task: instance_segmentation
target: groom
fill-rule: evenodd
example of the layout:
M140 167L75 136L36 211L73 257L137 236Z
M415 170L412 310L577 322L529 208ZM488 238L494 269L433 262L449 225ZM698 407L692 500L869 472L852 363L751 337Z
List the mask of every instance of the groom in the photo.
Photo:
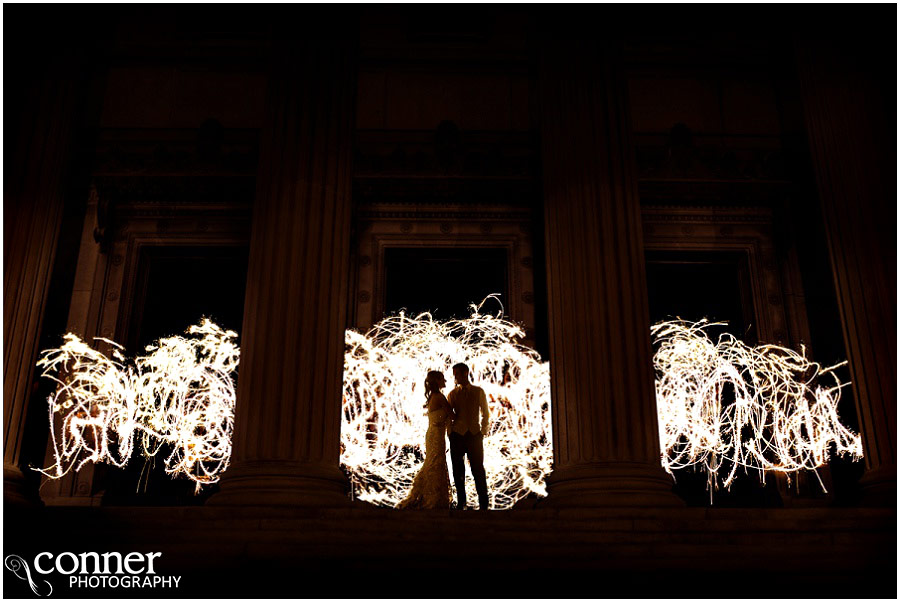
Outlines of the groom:
M464 456L468 455L470 465L478 496L480 510L488 510L488 499L486 477L484 466L483 437L489 433L489 411L484 390L469 383L469 367L462 362L453 366L453 370L456 386L448 395L448 401L453 408L455 416L449 430L450 451L454 483L456 487L458 503L457 508L461 510L466 508L465 478L465 464Z

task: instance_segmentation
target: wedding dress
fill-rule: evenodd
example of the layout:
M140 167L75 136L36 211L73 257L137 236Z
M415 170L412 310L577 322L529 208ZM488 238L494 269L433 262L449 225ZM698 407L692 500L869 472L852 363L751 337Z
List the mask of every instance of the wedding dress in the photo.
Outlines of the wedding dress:
M411 490L406 498L398 504L397 509L448 509L450 505L450 484L446 456L446 442L445 435L448 423L449 413L446 409L442 408L428 412L428 427L425 439L425 461L414 479Z

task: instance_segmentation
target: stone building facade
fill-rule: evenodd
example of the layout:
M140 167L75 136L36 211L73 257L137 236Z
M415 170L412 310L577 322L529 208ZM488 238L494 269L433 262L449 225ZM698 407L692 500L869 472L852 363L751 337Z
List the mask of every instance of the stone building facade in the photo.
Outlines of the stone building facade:
M582 585L598 574L617 587L637 579L636 593L667 595L652 573L677 584L690 566L710 566L715 586L747 582L744 571L766 577L747 591L890 593L896 558L896 141L893 134L895 69L886 69L894 49L875 36L841 42L772 20L772 10L697 34L661 26L685 15L667 8L641 26L637 12L482 7L373 7L326 10L236 10L119 9L98 14L86 31L69 31L61 13L31 62L7 72L7 157L4 199L4 491L7 534L15 524L61 550L85 537L105 549L162 550L185 575L189 594L287 595L229 574L238 566L278 567L272 582L290 588L290 575L362 575L349 595L414 595L379 586L379 578L417 584L462 553L477 557L482 576L504 575L491 594L566 591L527 582L536 569ZM368 328L391 308L386 283L391 249L499 252L506 311L551 365L555 464L545 500L486 517L448 511L406 516L350 501L339 462L340 406L344 328ZM821 361L848 359L852 389L841 409L864 439L865 465L836 461L824 472L828 496L812 482L773 485L776 502L737 500L738 508L694 507L660 467L649 326L666 295L648 296L648 281L670 265L728 265L739 285L738 312L751 340L806 347ZM135 348L177 309L159 309L161 291L187 268L212 273L207 289L239 331L242 351L232 463L218 488L198 502L177 496L116 497L117 475L97 465L43 484L30 469L47 459L46 413L34 360L64 332L114 339ZM175 288L167 302L189 306L191 292ZM25 546L8 534L6 549Z

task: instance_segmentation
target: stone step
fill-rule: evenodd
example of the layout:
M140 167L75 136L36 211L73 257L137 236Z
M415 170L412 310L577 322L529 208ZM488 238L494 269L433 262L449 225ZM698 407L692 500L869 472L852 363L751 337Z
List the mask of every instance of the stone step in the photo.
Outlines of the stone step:
M622 518L648 520L785 520L812 521L828 519L878 519L895 517L895 510L888 508L813 508L791 509L731 508L593 508L530 509L481 512L477 511L433 510L400 511L392 509L368 507L357 507L322 509L295 507L124 507L104 506L100 507L46 507L41 510L44 517L57 517L63 520L103 515L107 519L121 518L130 519L137 515L158 520L187 520L287 519L394 520L398 521L427 520L443 517L467 520L482 520L488 516L493 520L509 519L514 520L610 520Z
M606 517L648 517L677 515L692 518L746 518L755 519L787 515L809 519L822 518L840 514L848 517L871 516L892 516L895 512L890 508L737 508L703 507L658 508L622 507L588 507L582 508L549 508L502 510L491 510L486 514L500 516L558 517L564 519ZM411 510L401 511L358 503L347 507L337 508L317 508L266 506L231 507L215 506L149 507L134 506L70 507L47 507L45 511L59 513L102 512L106 514L131 515L135 510L162 515L192 517L200 515L241 518L257 517L263 514L273 517L366 517L401 518L407 516L481 516L480 512L473 510Z
M727 588L734 578L745 587L747 579L775 580L797 596L814 586L820 595L835 593L821 585L831 579L844 595L861 575L868 574L883 588L884 575L896 575L896 514L891 509L740 510L692 508L650 512L632 509L519 510L510 512L403 512L371 508L335 510L240 508L98 508L84 509L42 509L30 523L23 516L5 523L29 525L20 538L4 532L4 544L18 553L80 551L160 552L168 571L185 575L184 597L233 596L232 588L250 588L248 577L232 574L249 568L288 587L321 579L329 583L329 595L338 595L344 586L356 596L409 595L410 582L419 579L425 585L464 555L487 575L530 582L545 579L595 584L602 598L605 580L615 580L653 597L667 592L676 597L687 594L677 589L687 575L696 575L706 588L712 578ZM756 590L729 591L731 595L772 595L762 586ZM360 578L389 589L358 588ZM567 596L565 589L548 591L538 589L531 592ZM498 584L494 594L510 593ZM568 596L586 595L574 589ZM415 567L411 575L402 567Z
M543 542L550 536L565 542L616 543L651 543L657 541L670 542L742 544L765 541L773 545L788 545L793 543L830 545L836 543L855 545L891 541L894 536L891 532L884 530L833 532L826 530L794 531L775 531L681 530L675 529L651 531L616 530L579 530L563 531L544 528L511 528L459 529L452 525L423 526L412 529L342 528L338 525L309 524L301 528L267 529L196 529L189 526L165 530L154 527L137 527L125 529L111 529L107 527L82 532L77 529L68 529L67 534L76 539L83 535L98 540L118 540L126 537L131 541L149 542L156 541L238 541L242 542L265 541L318 541L329 538L349 542L359 541L372 542L401 539L412 541L435 539L463 542L478 542L491 539L522 542Z
M99 513L90 517L80 516L74 521L62 516L50 516L41 521L50 532L62 529L68 532L78 531L79 525L89 525L89 533L96 535L102 532L121 533L141 533L146 525L152 525L151 534L172 536L186 531L201 537L204 533L234 532L244 534L259 532L295 533L316 532L345 532L375 536L380 533L399 534L435 533L448 534L484 533L499 534L535 533L545 537L549 533L568 538L584 535L597 537L604 533L629 533L637 537L671 533L688 534L727 534L734 537L766 533L774 541L778 534L808 538L808 534L844 535L847 541L862 533L886 534L892 537L896 532L896 518L888 516L861 516L854 518L838 515L819 520L790 517L757 519L710 518L700 519L675 517L650 519L642 518L606 518L567 520L556 517L509 516L472 513L476 516L422 516L372 520L366 517L278 518L234 518L193 516L177 518L160 518L154 512L148 517L138 510L129 515Z

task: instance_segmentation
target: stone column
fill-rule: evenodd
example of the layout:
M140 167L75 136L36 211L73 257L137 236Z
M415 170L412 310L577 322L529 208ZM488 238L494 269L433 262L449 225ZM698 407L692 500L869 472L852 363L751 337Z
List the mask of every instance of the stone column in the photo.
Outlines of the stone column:
M826 41L810 41L798 46L798 62L809 142L818 186L857 412L864 448L866 471L860 482L867 502L896 504L896 472L897 402L896 379L896 209L896 113L894 72L878 72L876 61L895 52L877 38L860 47L830 38Z
M354 121L355 41L320 31L322 38L276 43L269 89L268 122L262 136L243 325L232 462L221 483L221 491L210 499L211 504L333 505L347 503L345 478L339 468L339 447L344 335L346 325L351 211L351 137Z
M672 480L661 467L649 328L649 315L639 201L632 148L630 144L626 90L616 50L593 41L562 39L544 42L540 68L540 96L554 449L554 471L549 479L547 504L586 506L621 505L677 505L682 502L672 493Z
M10 89L26 98L15 110L17 119L11 127L17 136L4 185L4 324L3 328L4 500L19 503L37 498L36 491L27 490L25 476L22 469L23 436L27 410L32 396L32 387L40 337L62 219L71 155L79 81L77 65L74 60L59 59L35 77L26 76L23 81L11 76Z

